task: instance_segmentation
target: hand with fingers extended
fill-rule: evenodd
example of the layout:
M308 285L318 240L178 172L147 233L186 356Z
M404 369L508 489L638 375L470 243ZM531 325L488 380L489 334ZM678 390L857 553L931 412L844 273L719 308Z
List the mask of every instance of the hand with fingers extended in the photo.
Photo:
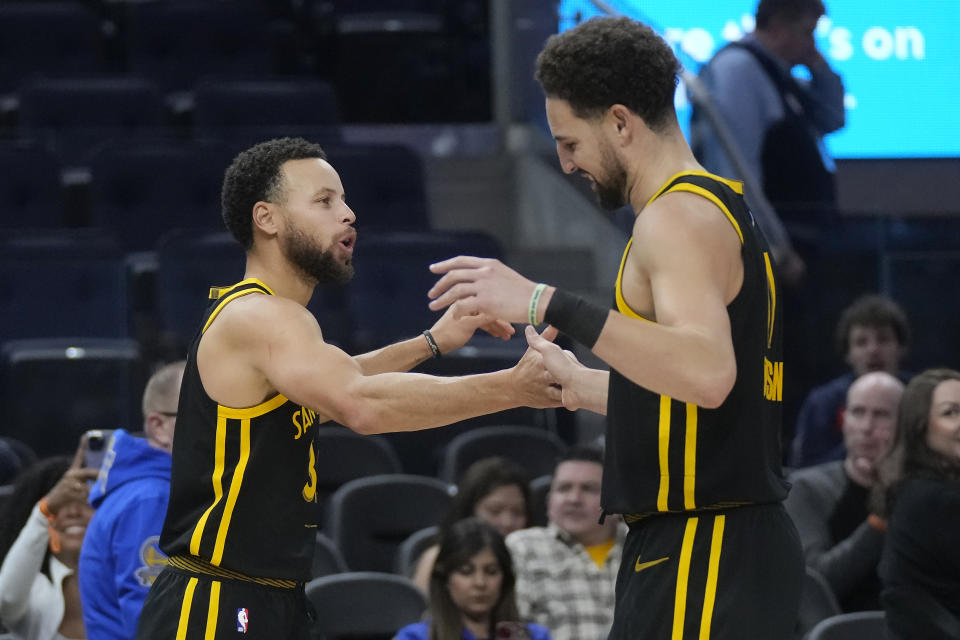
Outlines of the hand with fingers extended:
M536 408L552 408L562 406L561 397L561 390L555 378L547 369L544 364L544 357L535 349L529 347L516 365L510 370L513 378L513 388L521 393L521 405ZM555 329L544 337L545 341L554 339L557 333ZM529 331L537 332L531 327Z
M432 300L428 306L433 310L439 310L458 302L457 314L472 314L483 313L510 322L529 322L528 306L536 284L495 259L459 256L429 266L431 271L442 276L427 294Z
M431 333L441 352L445 354L461 347L471 338L478 329L482 330L494 337L507 341L516 331L510 323L484 313L464 313L461 308L462 304L458 302L450 306L431 328Z

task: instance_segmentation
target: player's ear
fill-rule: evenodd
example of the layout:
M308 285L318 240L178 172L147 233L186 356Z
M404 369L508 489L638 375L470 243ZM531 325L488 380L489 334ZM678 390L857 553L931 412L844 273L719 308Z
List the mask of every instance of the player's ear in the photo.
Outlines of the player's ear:
M629 108L621 104L615 104L608 108L606 116L607 123L614 135L624 144L629 143L633 137L636 118Z
M277 213L271 203L259 201L253 206L252 219L254 227L259 229L268 235L275 235L278 231L278 224Z

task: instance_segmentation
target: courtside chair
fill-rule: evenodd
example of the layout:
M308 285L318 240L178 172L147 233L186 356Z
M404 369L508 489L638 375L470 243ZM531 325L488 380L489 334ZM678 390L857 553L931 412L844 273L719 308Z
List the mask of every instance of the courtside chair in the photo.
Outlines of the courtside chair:
M326 514L329 501L334 492L349 481L366 477L401 473L400 461L388 442L378 436L362 436L340 425L320 426L315 437L318 513L318 523L326 523Z
M451 485L434 478L401 474L388 474L352 480L340 487L330 499L326 531L343 555L351 571L393 571L396 548L414 532L437 523L447 509L452 498Z
M142 422L140 399L146 379L138 344L128 339L63 338L9 341L0 347L0 392L4 414L0 435L16 438L26 444L41 458L53 455L70 455L76 451L81 434L89 429L130 428Z
M888 636L884 611L862 611L836 615L819 622L810 632L807 640L885 640Z
M456 436L446 447L441 468L440 478L455 485L469 466L481 459L496 456L502 456L517 462L533 477L552 473L558 459L566 446L556 435L545 430L526 426L503 425L477 428Z
M400 628L420 620L427 606L426 599L409 579L388 573L363 571L343 573L317 578L305 584L305 592L315 611L316 617L311 629L313 640L390 640Z

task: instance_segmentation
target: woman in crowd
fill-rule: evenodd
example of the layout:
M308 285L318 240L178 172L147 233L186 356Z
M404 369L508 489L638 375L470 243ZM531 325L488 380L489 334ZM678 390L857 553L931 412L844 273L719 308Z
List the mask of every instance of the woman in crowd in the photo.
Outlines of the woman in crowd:
M88 503L88 481L96 478L98 470L81 467L82 454L79 450L72 465L66 456L38 461L19 475L0 525L0 551L4 554L0 574L0 622L16 636L31 640L83 639L85 635L76 571L81 544L93 511Z
M879 572L884 586L881 596L890 629L900 639L922 638L926 640L960 638L960 372L946 369L933 369L915 376L907 386L901 399L898 430L893 448L883 467L883 490L878 501L878 512L887 519L887 534Z
M526 472L514 462L504 457L491 457L478 460L465 471L449 509L439 527L441 530L464 518L476 517L489 523L504 537L516 530L526 528L532 522L529 482ZM414 583L425 593L429 593L429 580L438 549L436 544L424 550L418 561L413 576Z
M534 623L523 624L519 622L514 590L515 576L510 555L499 532L489 524L477 518L466 518L443 530L435 563L430 578L430 604L427 621L409 625L398 632L394 640L484 640L496 638L510 638L514 640L550 640L549 632L543 627Z

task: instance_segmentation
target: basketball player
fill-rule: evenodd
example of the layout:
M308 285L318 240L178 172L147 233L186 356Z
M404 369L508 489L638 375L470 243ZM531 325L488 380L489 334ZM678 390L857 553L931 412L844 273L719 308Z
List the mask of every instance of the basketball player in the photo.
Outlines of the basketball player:
M617 584L612 640L703 638L783 639L791 636L796 617L803 565L797 533L781 504L788 487L781 474L779 437L782 380L780 303L769 251L744 204L741 184L706 173L695 160L679 128L673 105L678 63L671 49L650 28L629 19L593 19L550 39L537 61L537 78L545 91L547 116L563 171L584 174L604 207L615 208L630 202L637 214L631 238L624 251L611 312L565 291L530 281L495 260L461 256L431 266L435 273L444 274L429 293L435 310L456 302L464 313L484 312L510 321L548 322L584 345L611 366L609 372L584 368L572 355L528 332L529 343L544 354L547 367L562 386L564 405L608 415L602 498L604 514L621 514L630 527Z
M503 337L511 328L480 314L454 320L455 311L446 313L425 335L353 358L325 341L316 320L305 308L317 283L345 282L351 277L355 216L347 204L340 179L320 147L300 139L285 138L261 143L238 155L225 173L222 195L224 223L248 253L243 281L210 293L213 298L189 351L181 392L172 467L171 497L159 544L170 560L147 596L137 635L143 640L204 640L218 638L307 639L309 622L302 584L309 579L315 536L316 475L313 436L318 424L332 420L363 434L422 429L522 405L537 407L559 406L559 393L542 367L542 357L532 349L510 370L456 378L442 378L402 372L431 357L461 346L481 324Z

